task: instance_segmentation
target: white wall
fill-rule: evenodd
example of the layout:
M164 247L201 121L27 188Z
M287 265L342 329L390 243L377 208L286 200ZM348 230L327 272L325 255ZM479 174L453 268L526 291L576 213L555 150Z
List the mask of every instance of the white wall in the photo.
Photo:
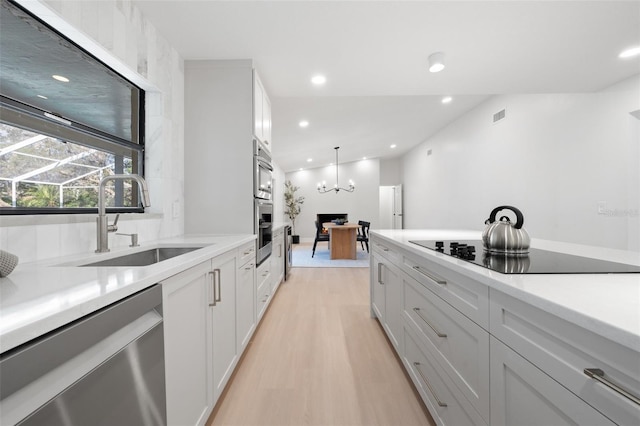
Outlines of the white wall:
M629 114L640 107L640 74L598 93L585 94L511 95L495 96L448 126L403 157L404 215L406 228L451 228L482 229L491 210L498 205L514 205L524 213L526 229L532 237L622 249L640 251L639 221L640 163L638 120ZM492 116L505 107L507 118L493 125ZM605 210L598 211L598 202L606 202Z
M183 60L141 15L129 0L81 1L25 1L24 5L61 32L146 90L146 137L145 176L148 183L152 207L143 215L122 215L118 224L119 232L138 233L140 242L182 234L184 229L183 215L184 187L184 81ZM67 215L0 217L0 248L18 255L21 263L75 253L92 252L96 246L95 214L89 215ZM110 235L110 247L127 246L130 240L126 237Z
M402 183L402 157L396 157L396 158L380 160L380 185L387 186L393 186Z
M287 173L285 177L300 188L295 194L306 197L301 209L301 213L296 219L295 226L297 234L301 236L301 241L313 241L315 234L314 222L318 213L348 213L349 221L355 223L359 220L370 221L372 230L378 228L380 167L379 159L368 159L355 162L339 164L340 186L347 187L350 179L354 181L356 188L353 193L344 192L320 194L316 190L318 182L326 181L327 187L332 187L335 183L335 166L330 166Z

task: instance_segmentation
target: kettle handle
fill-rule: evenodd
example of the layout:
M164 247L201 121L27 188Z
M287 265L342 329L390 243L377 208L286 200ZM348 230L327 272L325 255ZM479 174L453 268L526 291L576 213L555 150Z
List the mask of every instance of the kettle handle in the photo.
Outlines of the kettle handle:
M512 206L499 206L492 210L489 218L486 223L492 223L496 221L496 216L499 211L506 209L513 211L516 215L516 223L514 226L515 229L519 229L522 228L524 221L523 215L520 210Z

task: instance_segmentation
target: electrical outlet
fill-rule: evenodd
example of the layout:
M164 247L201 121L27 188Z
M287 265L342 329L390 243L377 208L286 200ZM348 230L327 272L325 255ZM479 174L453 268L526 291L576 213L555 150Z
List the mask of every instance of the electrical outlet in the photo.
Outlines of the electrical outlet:
M601 201L597 203L597 213L600 214L604 214L606 210L606 203L605 201Z
M179 217L180 215L180 202L178 201L174 201L172 204L172 216L174 219Z

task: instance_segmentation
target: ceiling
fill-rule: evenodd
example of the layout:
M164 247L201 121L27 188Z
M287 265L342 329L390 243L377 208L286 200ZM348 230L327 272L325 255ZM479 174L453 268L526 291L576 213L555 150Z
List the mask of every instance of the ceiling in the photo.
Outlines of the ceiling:
M273 120L274 160L285 171L326 165L335 159L334 146L340 146L340 162L355 161L364 156L386 158L401 155L492 95L514 93L590 92L601 89L640 72L640 58L621 60L616 56L626 48L640 45L640 1L338 1L225 1L203 0L133 0L143 14L186 60L207 59L252 59L272 102ZM446 69L439 73L428 73L428 55L438 51L444 52ZM327 83L321 87L312 86L310 79L316 72L326 75ZM445 105L440 102L443 95L453 96L453 101ZM304 119L310 123L306 129L299 128L298 122Z

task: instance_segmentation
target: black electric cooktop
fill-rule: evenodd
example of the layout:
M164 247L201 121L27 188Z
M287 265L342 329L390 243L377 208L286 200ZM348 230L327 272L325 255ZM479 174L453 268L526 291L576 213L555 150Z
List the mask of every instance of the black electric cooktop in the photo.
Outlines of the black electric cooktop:
M504 274L598 274L621 273L640 273L640 266L620 263L567 254L532 248L527 255L510 256L490 254L484 250L482 240L463 240L459 241L441 240L424 240L420 241L409 241L414 244L443 253Z

